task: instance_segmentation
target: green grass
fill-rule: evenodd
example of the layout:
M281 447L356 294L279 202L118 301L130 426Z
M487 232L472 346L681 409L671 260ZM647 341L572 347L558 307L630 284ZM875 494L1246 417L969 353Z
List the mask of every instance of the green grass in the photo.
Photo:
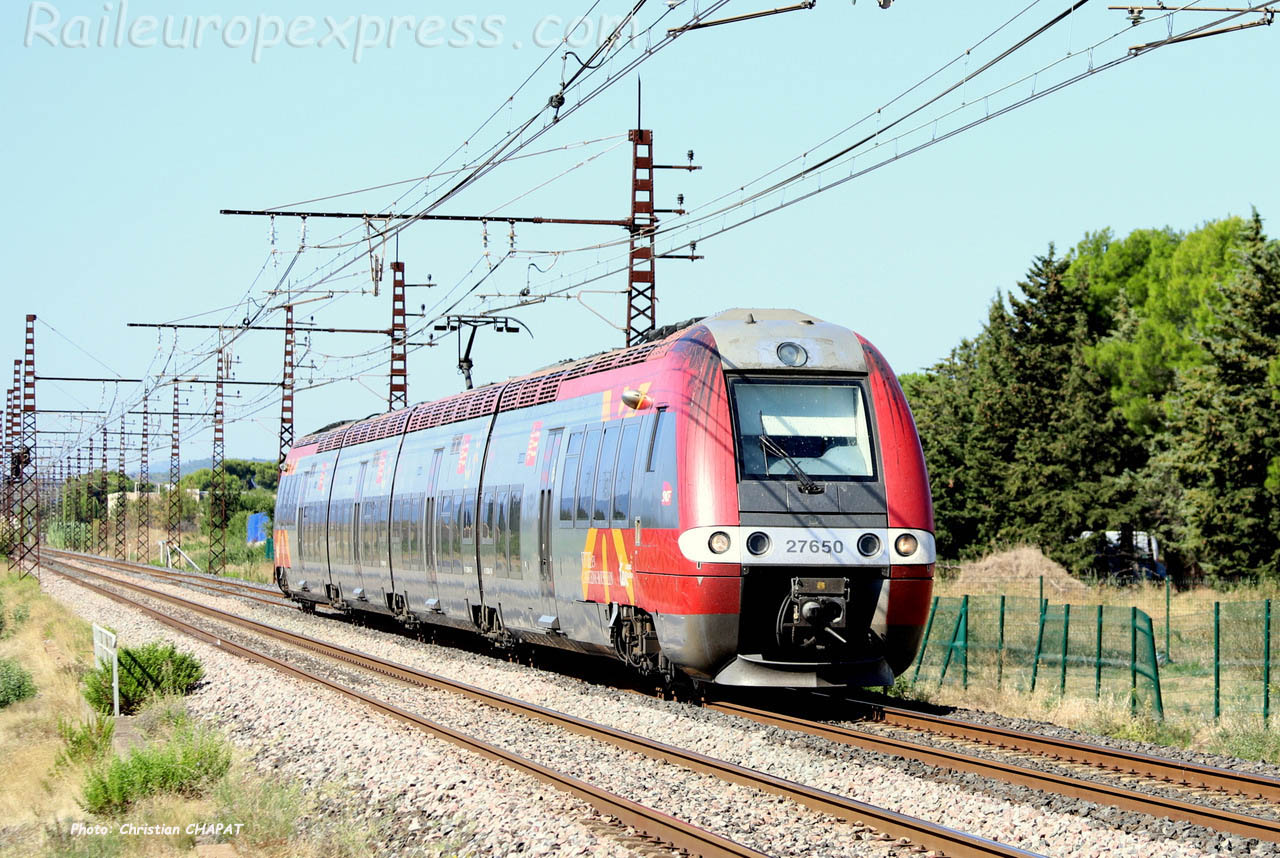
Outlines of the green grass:
M116 858L124 853L127 844L125 837L117 832L113 827L104 835L93 835L73 834L70 823L56 822L45 827L45 854L50 858Z
M133 714L154 698L161 696L181 696L190 692L203 676L203 667L195 657L179 650L171 643L152 642L140 647L120 649L118 670L120 713L126 715ZM98 713L109 714L113 713L112 681L112 667L104 663L88 673L84 679L84 697Z
M127 758L118 757L89 773L84 787L82 805L89 813L106 816L117 815L143 799L162 794L196 797L204 794L226 775L231 763L231 747L216 733L184 724L168 740L144 746L131 752Z
M297 830L299 819L309 811L309 804L298 784L274 778L260 778L242 774L238 777L229 777L223 780L211 794L218 807L216 818L250 822L241 833L230 838L234 841L242 841L256 847L266 847L286 844Z
M1237 723L1233 721L1225 721L1214 733L1205 749L1215 752L1243 758L1260 760L1272 763L1280 763L1280 730L1269 729L1255 723Z
M29 699L35 696L37 692L31 673L14 660L7 658L0 658L0 708L4 708L14 703Z
M55 766L64 767L93 763L102 759L111 751L115 720L104 717L96 717L78 724L64 719L59 720L58 729L65 745L64 749L57 759Z

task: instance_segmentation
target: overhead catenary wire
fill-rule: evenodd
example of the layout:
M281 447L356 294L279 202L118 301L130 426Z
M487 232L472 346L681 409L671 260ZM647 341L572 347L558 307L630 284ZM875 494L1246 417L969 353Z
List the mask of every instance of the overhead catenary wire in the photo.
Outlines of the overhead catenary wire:
M677 241L680 236L696 231L700 227L704 228L693 241L703 241L737 228L774 213L798 204L828 190L832 189L881 167L894 162L971 129L1011 111L1072 85L1093 75L1109 69L1142 55L1157 47L1172 41L1175 37L1171 34L1170 38L1161 42L1154 43L1141 53L1129 54L1095 66L1091 61L1089 69L1064 80L1035 91L1029 96L1017 99L1014 103L1001 107L971 121L965 122L956 127L946 131L917 146L907 148L903 151L897 151L871 166L858 170L850 169L849 175L835 178L797 196L784 198L781 202L775 203L766 208L758 210L731 223L725 223L717 227L707 225L715 219L724 218L734 212L740 212L750 205L756 205L770 195L784 192L805 181L830 174L831 170L839 166L844 166L847 156L858 156L857 150L860 145L865 145L871 141L883 141L882 145L903 140L912 133L919 133L923 125L915 126L894 137L886 138L885 132L903 123L949 93L955 91L955 85L950 89L935 97L934 102L929 102L898 118L869 137L865 137L860 141L820 160L811 165L807 164L803 169L786 178L747 196L731 205L703 211L710 203L700 206L697 217L661 229L658 235L666 242ZM584 286L627 269L620 268L615 271L606 272L558 291L563 291ZM489 279L493 272L489 272L474 286L455 300L450 309L455 308L475 292L479 285ZM502 154L504 150L498 150L498 158L493 161L489 171L516 157L529 157L536 153L525 155ZM1177 38L1184 38L1189 34L1205 31L1237 16L1233 15L1178 35ZM1025 82L1034 75L1027 75L1010 84L995 88L987 93L987 97L1006 91L1012 87ZM306 246L300 243L299 249L295 252L289 267L277 287L283 284L302 254ZM967 73L961 80L960 85L968 83L993 66L994 61L981 67L971 75ZM738 188L741 190L768 177L775 175L788 165L784 164L771 170L759 179ZM1079 57L1086 52L1086 48L1069 53L1069 56L1043 68L1052 68L1072 58ZM253 309L254 319L270 310L269 306L271 302L264 302ZM328 278L332 278L329 282L342 278L341 269L327 271L322 277L321 282ZM845 131L828 138L816 148L828 145L850 129L858 127L858 122ZM593 249L606 248L613 246L620 246L621 242L613 242L593 246ZM1011 52L1026 44L1026 39L996 59L1001 60ZM712 202L721 202L739 191L729 191ZM578 72L584 74L584 80L589 80L589 74L595 69L588 69L584 66ZM1084 3L1075 3L1064 15L1069 16ZM531 140L521 142L512 142L509 146L516 147L528 146ZM243 302L224 309L240 311L245 306ZM1094 48L1111 40L1113 36L1090 47L1087 51L1091 54ZM942 117L949 117L959 112L963 107L946 113ZM299 291L305 292L308 288L315 288L313 283L300 287ZM1046 30L1042 28L1026 38L1034 38ZM472 175L479 178L488 173L473 171ZM569 251L554 251L555 259ZM668 250L688 246L690 242L680 245L674 245ZM1274 4L1264 3L1255 9L1264 9ZM1025 8L1019 15L1036 5L1040 0ZM499 261L499 265L508 260L510 253ZM467 167L456 170L455 175L471 168ZM580 107L584 103L581 99L572 109ZM397 235L399 230L388 231L388 235ZM806 158L811 150L796 158ZM1064 19L1060 16L1053 23L1057 23ZM338 263L328 263L329 269ZM530 298L546 297L541 295L534 295ZM518 140L521 135L517 134L513 141ZM894 104L898 99L896 98L888 104ZM792 159L788 164L794 164L796 159ZM545 127L537 133L545 133ZM317 266L317 271L326 266ZM518 153L520 149L515 147L514 151ZM942 69L954 64L953 61ZM511 103L509 99L503 106ZM428 207L436 203L427 203ZM205 315L215 311L206 311ZM234 325L228 328L234 331ZM938 73L924 80L929 80ZM1196 4L1188 4L1188 8ZM495 114L501 111L501 106ZM535 135L531 139L538 139ZM353 274L345 277L357 276ZM483 165L480 170L486 169ZM259 277L263 276L260 270ZM1011 21L1019 17L1015 16ZM971 108L972 104L966 106Z
M985 99L1030 82L1034 84L1044 72L1068 61L1088 55L1091 63L1087 69L1060 82L1034 91L1030 95L943 133L934 135L921 144L900 150L861 170L852 170L846 175L820 184L817 188L775 204L718 227L709 227L687 241L679 242L674 236L688 233L750 205L757 205L766 195L782 192L815 175L808 168L787 179L714 210L686 218L672 226L659 228L656 233L660 240L666 239L659 253L672 253L726 233L746 224L805 201L969 130L1088 78L1141 56L1163 45L1216 26L1250 11L1257 11L1275 4L1267 2L1249 10L1225 17L1150 45L1139 53L1126 53L1106 63L1098 64L1091 59L1097 48L1129 32L1127 27L1038 69L947 112L946 117L973 108ZM625 254L620 252L617 256L584 267L575 274L562 274L559 280L574 279L569 285L534 294L554 297L626 271ZM625 241L608 241L576 248L557 250L559 254L624 247ZM877 145L896 143L927 128L937 121L932 119ZM610 263L617 263L615 267L582 279L576 278ZM844 161L825 159L824 166L827 170ZM844 159L856 157L858 153L845 150Z

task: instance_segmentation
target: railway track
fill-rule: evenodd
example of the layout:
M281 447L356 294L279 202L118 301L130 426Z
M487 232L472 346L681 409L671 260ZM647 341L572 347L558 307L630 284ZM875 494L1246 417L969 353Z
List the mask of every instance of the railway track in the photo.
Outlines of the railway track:
M1192 801L1151 794L1079 776L1045 771L1025 762L1006 761L926 744L930 738L941 735L966 739L976 745L991 747L1003 736L1001 747L1053 760L1075 762L1088 769L1105 769L1150 781L1187 787L1204 787L1209 783L1224 784L1213 789L1266 800L1272 809L1276 780L1080 743L1064 743L1060 754L1058 740L996 728L987 728L944 718L931 722L905 710L880 710L887 724L932 724L931 728L913 726L922 738L912 741L732 703L708 702L705 707L761 723L878 753L907 758L933 765L1150 815L1188 822L1218 831L1265 841L1280 842L1280 820L1242 813ZM1187 778L1176 780L1168 775L1185 765Z
M271 588L232 578L216 578L206 575L181 572L169 569L82 553L55 549L42 548L42 554L62 560L96 564L132 574L147 575L158 579L171 581L217 594L241 597L266 604L294 608L296 604L283 597L278 591Z
M1280 778L1232 770L1119 749L1068 739L992 726L855 699L847 698L847 702L869 710L872 721L892 727L1023 753L1035 754L1115 772L1144 777L1164 783L1253 798L1280 805Z
M1089 776L1091 772L1103 772L1160 787L1172 787L1189 794L1197 790L1215 795L1227 794L1247 799L1255 810L1274 813L1280 800L1280 779L1136 753L1083 742L996 727L850 699L828 699L828 703L844 706L853 704L866 711L874 722L915 735L910 740L842 726L825 719L813 719L722 701L708 701L704 705L710 709L790 731L807 734L865 750L908 759L1153 816L1194 823L1213 830L1264 841L1280 842L1280 820L1218 807L1210 803L1142 792L1124 784L1101 782ZM149 572L149 568L112 561L103 564L127 572ZM1036 760L1078 770L1066 773L1043 771ZM962 746L955 748L935 747L938 736ZM991 759L991 748L1003 753L1004 759ZM102 562L95 558L78 554L81 562ZM1012 754L1031 756L1035 760L1013 759Z
M320 675L177 618L110 588L118 587L294 647L413 685L448 691L637 753L726 781L784 797L821 813L874 829L889 838L906 840L915 846L957 858L1036 858L1034 853L693 752L363 653L89 570L52 561L46 567L106 597L133 607L177 630L302 679L328 687L424 730L495 760L499 760L584 799L603 811L650 835L700 856L759 856L759 852L550 769ZM107 587L86 579L98 578Z

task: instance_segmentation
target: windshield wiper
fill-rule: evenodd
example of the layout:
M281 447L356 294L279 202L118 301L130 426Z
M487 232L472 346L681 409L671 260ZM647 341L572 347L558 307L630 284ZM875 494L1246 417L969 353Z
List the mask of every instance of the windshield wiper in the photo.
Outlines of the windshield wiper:
M762 450L765 454L766 473L768 473L768 456L771 454L785 462L797 478L800 484L799 489L801 493L810 494L819 494L825 492L825 487L815 481L804 471L796 460L785 451L779 443L763 429L763 421L762 419L760 439Z

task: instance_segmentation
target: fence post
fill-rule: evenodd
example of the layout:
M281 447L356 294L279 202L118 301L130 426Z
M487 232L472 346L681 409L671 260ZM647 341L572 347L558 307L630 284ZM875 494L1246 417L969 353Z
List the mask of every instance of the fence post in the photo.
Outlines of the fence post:
M944 680L956 649L963 648L965 655L963 678L967 681L967 635L968 625L967 620L968 602L969 598L966 594L962 599L960 611L956 619L955 625L947 647L947 652L939 676L939 687Z
M1065 688L1067 672L1067 665L1069 638L1070 610L1070 604L1064 604L1063 627L1063 639L1061 651L1061 660L1059 689L1060 697L1065 697Z
M1103 605L1099 604L1097 607L1096 618L1096 625L1097 629L1096 638L1095 671L1095 699L1100 699L1103 643Z
M1037 640L1033 662L1031 681L1031 691L1035 692L1038 674L1038 665L1042 649L1044 628L1046 618L1045 603L1042 598L1039 603L1039 616Z
M913 682L917 681L921 668L923 659L927 648L936 610L938 603L939 597L935 595L932 599L930 609L923 638L920 644L917 660L913 677Z
M1215 723L1220 719L1220 602L1215 601L1214 606L1214 690L1213 702Z
M1265 728L1269 719L1269 713L1270 695L1269 691L1270 679L1271 627L1271 599L1266 599L1265 603L1264 620L1265 624L1264 629L1263 696L1263 719Z
M1001 594L999 605L998 642L997 655L997 688L1000 689L1002 685L1003 664L1005 632L1005 618L1006 596Z
M1143 614L1146 621L1146 635L1149 641L1151 660L1151 674L1150 679L1153 686L1155 707L1157 716L1160 720L1164 720L1164 715L1161 684L1159 672L1159 665L1156 650L1153 625L1150 616Z
M1130 657L1131 689L1130 699L1131 703L1131 714L1136 714L1137 703L1136 694L1137 670L1136 662L1137 652L1137 606L1131 606L1130 619L1131 644Z
M1165 629L1166 657L1167 661L1172 662L1171 643L1171 583L1170 579L1166 574L1165 585L1165 607L1166 611L1165 622Z
M1044 576L1040 574L1039 579L1039 601L1043 606L1044 598Z

